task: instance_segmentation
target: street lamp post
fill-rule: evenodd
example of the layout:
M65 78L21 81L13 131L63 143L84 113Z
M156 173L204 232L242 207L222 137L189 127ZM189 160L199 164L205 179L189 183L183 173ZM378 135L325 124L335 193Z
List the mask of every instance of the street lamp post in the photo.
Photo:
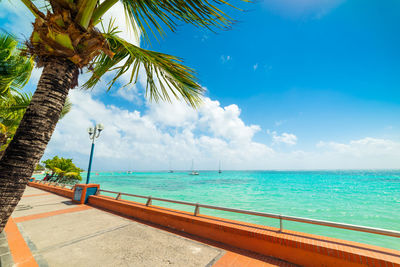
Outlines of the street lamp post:
M92 144L91 149L89 162L87 176L86 184L89 184L91 168L93 155L94 147L95 143L95 139L99 137L101 132L104 128L103 124L99 123L94 127L90 127L86 130L88 131L90 140L92 140Z

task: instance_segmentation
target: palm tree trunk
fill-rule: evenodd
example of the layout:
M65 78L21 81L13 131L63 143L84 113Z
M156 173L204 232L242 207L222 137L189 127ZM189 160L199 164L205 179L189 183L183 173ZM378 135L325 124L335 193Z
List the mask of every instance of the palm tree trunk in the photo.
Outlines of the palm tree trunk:
M45 59L44 68L36 90L16 133L12 141L9 145L0 161L0 232L2 232L9 217L18 203L25 189L27 183L33 172L36 165L41 158L55 128L70 88L75 86L78 73L77 67L71 62L61 58L50 58Z

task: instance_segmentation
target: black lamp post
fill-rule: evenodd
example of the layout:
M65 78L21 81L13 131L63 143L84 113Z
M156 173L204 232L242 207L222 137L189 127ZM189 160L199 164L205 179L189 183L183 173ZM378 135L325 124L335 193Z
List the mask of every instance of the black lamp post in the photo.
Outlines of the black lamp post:
M90 140L92 140L92 144L91 149L89 163L87 175L86 185L87 184L89 183L91 169L93 154L95 142L95 139L99 137L101 132L104 128L103 124L99 123L94 127L89 127L87 131L88 131Z

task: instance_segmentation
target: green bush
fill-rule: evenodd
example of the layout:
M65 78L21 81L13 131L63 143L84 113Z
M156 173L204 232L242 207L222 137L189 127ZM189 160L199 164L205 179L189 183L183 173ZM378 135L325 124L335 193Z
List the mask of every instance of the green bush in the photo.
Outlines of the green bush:
M42 163L45 164L45 168L51 171L51 174L47 174L47 180L62 183L75 183L82 180L80 172L84 171L77 167L72 161L72 159L68 159L56 156L54 158L43 161Z

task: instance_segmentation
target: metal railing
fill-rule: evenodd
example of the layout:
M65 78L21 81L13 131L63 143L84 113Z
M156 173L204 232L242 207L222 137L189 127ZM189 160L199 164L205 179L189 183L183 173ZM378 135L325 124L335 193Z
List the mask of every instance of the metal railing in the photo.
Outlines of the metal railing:
M75 185L59 183L57 182L46 181L40 180L35 180L36 183L40 184L44 184L48 185L57 186L63 188L69 187L69 189L73 189Z
M98 195L102 192L109 193L117 195L115 199L120 201L122 196L127 196L139 198L147 199L146 206L152 205L152 200L167 202L185 205L194 206L195 208L193 215L196 216L200 214L200 208L204 208L224 211L244 214L270 218L279 219L280 227L280 231L283 232L283 222L284 220L311 224L357 231L382 235L400 238L400 232L398 231L377 228L354 225L350 224L340 223L328 221L318 220L307 218L297 217L270 213L260 212L238 209L196 203L155 197L138 195L126 193L112 191L106 190L99 190L95 193Z

